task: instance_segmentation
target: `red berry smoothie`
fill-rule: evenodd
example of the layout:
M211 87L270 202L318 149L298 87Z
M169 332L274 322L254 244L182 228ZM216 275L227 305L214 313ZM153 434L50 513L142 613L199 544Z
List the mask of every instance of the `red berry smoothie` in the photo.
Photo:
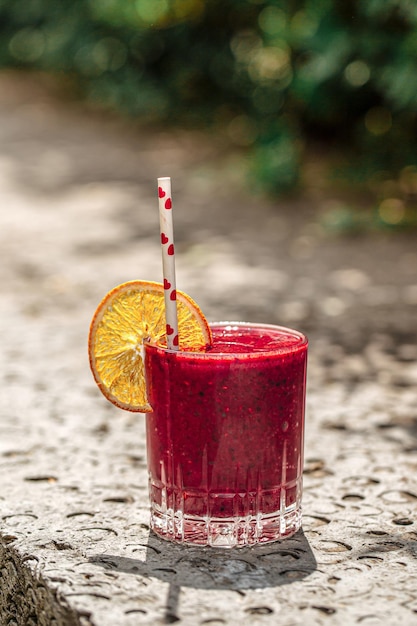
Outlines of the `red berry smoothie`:
M275 540L294 533L301 524L301 504L307 339L298 332L277 326L257 324L229 323L212 325L213 347L204 353L170 351L152 346L146 346L146 370L149 400L154 412L147 414L147 442L151 505L151 525L158 534L174 540L228 547Z

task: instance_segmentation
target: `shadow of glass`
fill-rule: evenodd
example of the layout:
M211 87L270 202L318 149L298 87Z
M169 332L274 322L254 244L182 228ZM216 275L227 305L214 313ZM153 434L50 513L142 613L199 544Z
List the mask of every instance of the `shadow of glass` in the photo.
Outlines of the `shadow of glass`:
M93 555L89 562L109 570L147 577L154 577L170 584L174 590L183 586L203 589L236 590L255 589L285 585L306 578L318 568L310 545L301 529L295 535L280 542L231 550L223 550L175 544L161 539L151 533L146 545L137 545L133 552L138 552L138 558L127 557L108 554Z

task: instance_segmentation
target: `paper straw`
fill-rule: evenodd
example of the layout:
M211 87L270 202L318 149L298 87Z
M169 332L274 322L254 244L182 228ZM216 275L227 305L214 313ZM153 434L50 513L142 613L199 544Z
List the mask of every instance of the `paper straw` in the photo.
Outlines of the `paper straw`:
M158 181L159 214L160 220L160 231L162 251L162 258L165 304L167 348L171 349L178 350L179 343L178 338L178 322L177 313L176 290L175 263L172 209L171 180L169 177L160 177Z

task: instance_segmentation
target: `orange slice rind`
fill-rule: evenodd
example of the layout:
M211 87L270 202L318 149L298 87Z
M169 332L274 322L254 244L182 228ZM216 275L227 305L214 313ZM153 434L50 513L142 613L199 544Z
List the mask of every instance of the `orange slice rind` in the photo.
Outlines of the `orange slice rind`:
M121 409L138 412L148 412L152 410L147 398L144 362L144 344L148 341L154 344L166 347L166 329L164 295L164 286L160 283L137 280L124 283L111 290L102 300L96 310L90 326L88 345L90 367L97 385L108 400ZM211 343L211 332L207 321L197 304L185 293L177 290L177 302L179 341L179 349L198 352L204 351Z

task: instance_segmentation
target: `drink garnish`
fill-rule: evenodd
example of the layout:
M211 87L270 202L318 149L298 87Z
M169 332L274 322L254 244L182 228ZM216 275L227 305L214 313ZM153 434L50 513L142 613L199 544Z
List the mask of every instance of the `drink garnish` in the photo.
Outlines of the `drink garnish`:
M113 289L103 298L94 314L90 327L88 345L90 366L97 385L108 400L119 408L136 412L148 412L152 410L147 398L144 362L144 346L146 342L165 347L167 346L167 335L171 329L166 323L164 299L164 284L150 281L136 280L121 284ZM177 290L176 295L178 318L178 349L196 352L205 351L212 343L211 332L207 321L197 304L184 292Z

